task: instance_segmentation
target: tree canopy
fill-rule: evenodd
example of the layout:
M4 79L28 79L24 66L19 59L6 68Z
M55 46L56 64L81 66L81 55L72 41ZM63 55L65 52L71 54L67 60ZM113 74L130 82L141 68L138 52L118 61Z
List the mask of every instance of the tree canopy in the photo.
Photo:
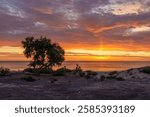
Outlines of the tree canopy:
M51 68L56 65L61 65L65 58L64 57L65 52L63 48L57 43L52 43L50 39L41 36L39 39L35 39L34 37L26 37L24 41L22 41L23 46L24 50L24 54L28 59L30 58L31 60L29 66L33 67L35 70L35 68L38 69L44 69Z

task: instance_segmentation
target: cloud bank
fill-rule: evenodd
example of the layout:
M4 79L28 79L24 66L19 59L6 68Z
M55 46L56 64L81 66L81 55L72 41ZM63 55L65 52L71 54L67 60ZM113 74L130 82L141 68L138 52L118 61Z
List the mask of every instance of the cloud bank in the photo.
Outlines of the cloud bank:
M21 41L27 36L35 36L37 37L43 35L53 39L51 40L61 43L64 48L68 50L77 49L96 50L100 49L109 51L113 50L117 51L132 51L134 52L139 51L143 51L147 53L150 49L149 47L150 41L150 1L148 0L1 0L0 3L0 46L21 46L20 40Z

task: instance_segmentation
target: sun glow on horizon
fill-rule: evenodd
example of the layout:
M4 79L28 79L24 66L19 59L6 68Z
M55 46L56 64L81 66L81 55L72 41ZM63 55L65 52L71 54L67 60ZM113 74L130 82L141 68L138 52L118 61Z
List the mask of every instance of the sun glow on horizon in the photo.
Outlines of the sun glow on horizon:
M94 58L97 58L95 59L102 60L111 60L110 57L106 56L99 56Z
M128 60L138 60L136 59L147 60L145 61L149 60L150 56L150 52L148 51L133 51L115 50L105 50L105 48L104 47L100 47L102 48L92 50L84 49L68 49L70 50L65 49L66 54L65 55L66 61L70 60L75 61L73 60L81 61L79 60L88 61L103 61L101 60L111 61L124 60L124 58ZM23 48L21 47L2 46L1 46L0 49L0 60L28 60L24 57L23 52Z

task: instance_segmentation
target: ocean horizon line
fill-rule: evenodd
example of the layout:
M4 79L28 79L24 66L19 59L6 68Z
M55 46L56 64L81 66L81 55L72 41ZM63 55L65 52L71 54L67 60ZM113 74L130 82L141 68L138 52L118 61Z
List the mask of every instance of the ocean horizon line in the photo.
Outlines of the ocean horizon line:
M131 60L127 61L120 61L122 60L116 61L90 61L84 60L86 61L80 60L82 61L74 60L70 60L66 61L63 62L67 62L150 62L150 61L143 61L137 60L139 61L132 61L134 60L130 61ZM31 61L27 61L17 60L19 61L13 60L0 60L0 62L29 62Z
M150 66L150 61L67 61L63 62L61 66L67 66L67 68L72 69L74 69L76 65L76 64L80 65L83 70L87 70L102 71L107 71L126 70L132 68L137 68L146 66ZM0 67L4 67L9 68L13 70L22 70L26 68L27 68L27 67L29 63L29 61L0 61ZM57 66L56 67L57 69Z

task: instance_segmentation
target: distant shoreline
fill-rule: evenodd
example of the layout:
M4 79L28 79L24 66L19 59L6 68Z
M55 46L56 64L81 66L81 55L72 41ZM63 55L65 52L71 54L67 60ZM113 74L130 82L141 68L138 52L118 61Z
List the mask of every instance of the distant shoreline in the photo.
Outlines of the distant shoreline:
M59 66L55 66L54 69L55 69L66 66L66 67L70 69L74 69L76 66L77 63L83 70L103 71L120 71L129 69L133 68L137 68L146 66L150 66L150 61L66 61L62 63L62 66L58 67ZM29 67L28 66L29 61L0 61L0 68L1 66L3 67L10 68L12 70L18 71L22 70Z

